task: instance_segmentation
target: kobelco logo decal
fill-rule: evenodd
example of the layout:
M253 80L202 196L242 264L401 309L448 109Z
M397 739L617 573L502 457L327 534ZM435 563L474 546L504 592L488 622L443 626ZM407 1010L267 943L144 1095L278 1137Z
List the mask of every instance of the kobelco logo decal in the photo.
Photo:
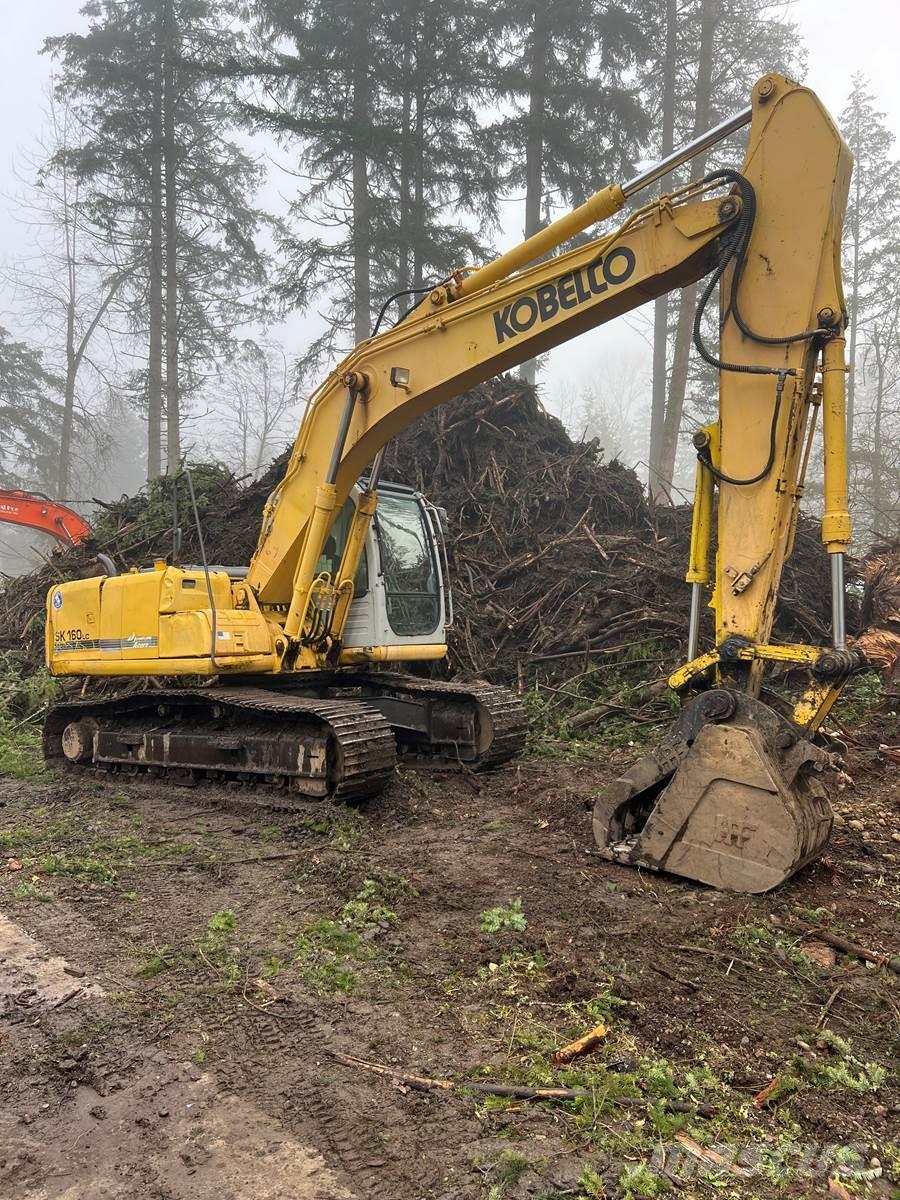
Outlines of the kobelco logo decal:
M624 246L613 249L605 258L596 260L584 268L563 275L537 289L533 295L524 295L493 314L498 345L530 330L536 321L546 322L556 316L560 309L573 309L594 297L604 294L609 288L626 282L634 272L636 262L634 253L629 247Z

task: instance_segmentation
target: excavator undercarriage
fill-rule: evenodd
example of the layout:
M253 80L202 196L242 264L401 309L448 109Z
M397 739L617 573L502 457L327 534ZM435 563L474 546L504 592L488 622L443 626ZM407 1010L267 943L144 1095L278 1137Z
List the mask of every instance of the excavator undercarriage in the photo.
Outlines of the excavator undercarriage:
M105 699L81 699L55 705L43 729L45 756L66 765L136 775L162 776L186 787L204 780L248 785L261 784L278 792L277 807L290 807L290 798L361 801L382 791L393 772L399 756L430 765L449 764L478 771L499 765L523 750L527 720L520 701L505 689L482 684L464 686L390 672L362 672L242 680L240 685L199 688L164 688Z

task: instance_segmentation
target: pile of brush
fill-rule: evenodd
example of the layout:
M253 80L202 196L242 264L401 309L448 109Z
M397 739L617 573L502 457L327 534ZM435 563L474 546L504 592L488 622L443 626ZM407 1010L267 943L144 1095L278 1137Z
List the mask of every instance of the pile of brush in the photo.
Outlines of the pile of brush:
M538 677L552 687L605 657L650 658L663 673L682 656L690 599L684 580L690 533L690 509L654 509L634 471L605 458L597 441L573 441L561 423L545 411L534 389L507 375L490 381L425 416L389 447L384 477L415 485L448 511L450 564L457 619L451 638L452 665L458 673L508 683ZM0 594L0 649L12 648L36 669L42 661L44 604L48 587L57 581L96 573L96 553L108 554L121 570L169 555L175 526L183 528L182 562L201 558L185 479L179 480L175 499L170 480L160 480L137 494L103 506L89 542L64 553L53 553L41 570L8 583ZM191 470L210 563L246 564L255 546L263 505L285 467L284 455L259 480L242 481L220 465L198 465ZM793 557L785 573L776 630L779 640L818 641L828 640L829 569L815 524L801 521Z

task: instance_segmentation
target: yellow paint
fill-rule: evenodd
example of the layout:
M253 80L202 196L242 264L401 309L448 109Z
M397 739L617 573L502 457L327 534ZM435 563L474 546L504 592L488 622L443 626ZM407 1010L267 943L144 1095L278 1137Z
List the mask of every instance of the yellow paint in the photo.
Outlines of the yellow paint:
M468 296L501 280L537 260L591 226L605 220L621 209L627 200L620 186L614 183L595 193L582 205L556 220L492 262L466 276L451 289L455 299Z
M840 240L852 165L851 153L815 94L772 75L773 87L764 99L755 87L751 130L742 174L756 187L757 214L738 288L740 313L751 330L769 337L791 335L820 326L819 314L827 310L839 316L844 310L840 268ZM815 340L769 345L746 338L728 308L720 339L722 360L796 372L786 379L777 428L775 464L767 479L745 487L724 483L719 486L716 610L717 642L736 634L763 645L769 642L778 587L792 530L796 488L799 484L811 393L821 352ZM768 457L777 376L720 372L720 470L734 478L750 478L762 469ZM842 362L843 340L823 334L827 361ZM751 585L735 595L729 574L754 570ZM731 268L722 280L723 306L730 300ZM755 671L749 690L758 692L762 676Z
M841 336L826 344L823 356L823 399L824 487L825 511L822 523L822 539L829 553L844 553L851 540L847 467L845 379L846 371L844 340Z
M846 678L829 682L813 680L794 707L792 718L797 725L811 733L817 731L838 699L846 683Z
M714 476L699 457L697 461L689 563L685 579L688 584L710 584L709 560L713 523ZM719 460L719 433L717 423L703 427L701 432L707 437L712 461L715 466Z
M340 652L339 665L345 666L387 662L414 661L427 661L438 660L447 656L447 644L434 644L432 645L402 645L367 647L346 647Z

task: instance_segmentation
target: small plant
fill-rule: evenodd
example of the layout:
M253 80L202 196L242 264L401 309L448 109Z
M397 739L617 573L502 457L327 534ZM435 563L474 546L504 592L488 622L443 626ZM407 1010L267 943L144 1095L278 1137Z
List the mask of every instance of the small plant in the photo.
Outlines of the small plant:
M15 899L19 901L33 900L43 902L47 902L52 899L51 895L41 892L34 882L30 881L22 880L14 887L12 894Z
M376 901L382 896L381 885L372 879L366 879L358 893L342 907L339 917L340 923L348 928L363 932L385 928L396 923L398 919L396 912Z
M624 1200L633 1200L637 1197L656 1197L662 1193L670 1190L670 1184L651 1170L644 1164L639 1164L633 1167L626 1167L619 1178L619 1185L623 1192Z
M841 709L846 715L844 719L857 720L877 708L885 699L884 683L880 674L874 671L865 671L850 678L841 695Z
M605 1200L607 1193L604 1182L599 1173L590 1166L586 1166L579 1175L578 1184L580 1190L588 1200Z
M261 977L266 980L271 980L277 978L282 971L286 969L287 965L278 955L270 955L267 959L260 973Z
M738 924L733 931L733 940L740 949L756 953L764 948L773 946L776 942L776 935L768 925L761 921Z
M527 991L528 986L544 978L546 970L546 961L539 952L533 955L518 953L504 953L498 961L493 961L477 969L477 980L501 995L512 999Z
M530 1165L527 1159L520 1155L506 1150L500 1156L492 1172L492 1185L488 1194L491 1200L501 1200L506 1194L508 1189L516 1184L524 1172Z
M798 906L796 910L798 917L812 925L821 925L833 919L833 913L827 908L823 907L819 907L811 909L803 906Z
M354 990L356 981L352 965L354 961L371 956L372 951L359 932L351 930L334 920L324 919L309 923L298 938L295 962L304 977L316 991L325 994L338 992L349 993Z
M199 1048L191 1052L190 1059L193 1064L199 1067L203 1066L206 1062L207 1057L206 1053L203 1049Z
M522 902L520 896L508 900L506 907L498 907L482 911L479 916L479 923L482 933L494 933L506 930L511 930L517 932L524 932L527 927L527 920L522 909Z
M63 852L58 852L45 855L40 859L39 868L44 875L60 875L88 882L110 884L116 879L116 872L112 867L97 858L87 857L71 856Z
M241 978L243 970L240 962L229 943L231 939L227 936L236 930L236 919L232 910L223 910L213 915L207 922L206 934L197 944L197 951L200 957L219 974L224 983L234 986Z
M152 978L173 967L174 963L171 950L167 947L145 951L140 963L134 973L138 976L144 978Z

